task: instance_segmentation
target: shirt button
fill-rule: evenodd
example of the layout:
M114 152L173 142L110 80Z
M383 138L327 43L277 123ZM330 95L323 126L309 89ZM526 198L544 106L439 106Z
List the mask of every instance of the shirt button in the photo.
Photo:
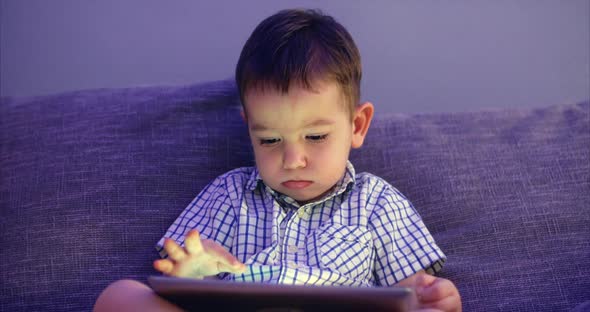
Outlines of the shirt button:
M292 268L296 268L299 266L293 261L289 261L288 264L289 267Z
M289 245L288 247L288 251L291 253L296 253L298 251L298 247L294 245Z
M300 218L301 218L305 215L305 211L303 209L299 209L297 213Z

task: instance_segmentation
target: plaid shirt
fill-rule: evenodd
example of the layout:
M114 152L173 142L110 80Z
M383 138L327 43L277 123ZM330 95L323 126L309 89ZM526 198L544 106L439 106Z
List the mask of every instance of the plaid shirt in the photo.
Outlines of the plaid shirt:
M168 256L162 246L165 238L171 238L183 246L185 235L192 229L197 229L203 238L214 240L248 266L244 274L220 274L220 278L228 280L296 284L367 286L385 286L392 285L423 269L432 274L441 269L446 257L438 247L413 206L401 193L384 180L369 173L356 174L352 164L348 162L345 174L331 191L321 199L301 206L293 199L275 191L265 185L255 167L238 168L220 176L213 181L194 199L169 228L156 247L162 257Z

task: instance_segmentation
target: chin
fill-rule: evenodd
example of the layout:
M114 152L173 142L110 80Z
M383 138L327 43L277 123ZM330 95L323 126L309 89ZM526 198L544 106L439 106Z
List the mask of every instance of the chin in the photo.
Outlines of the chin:
M304 195L297 196L288 194L286 194L301 204L302 202L303 204L306 203L311 202L319 199L323 197L327 192L326 190L325 192L324 192L317 194L311 194L306 196Z

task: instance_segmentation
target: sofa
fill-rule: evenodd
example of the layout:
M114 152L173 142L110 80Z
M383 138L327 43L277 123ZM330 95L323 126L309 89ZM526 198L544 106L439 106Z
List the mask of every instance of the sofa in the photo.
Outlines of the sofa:
M83 90L36 97L2 97L0 104L0 238L2 255L0 265L0 311L89 311L100 292L112 281L128 278L144 281L156 272L151 265L158 256L154 246L174 219L211 179L233 168L254 165L246 127L241 120L239 98L232 80L218 80L183 86L153 86ZM358 171L367 171L385 178L412 201L448 258L440 276L453 280L461 293L464 311L590 311L590 103L586 101L538 108L482 110L454 113L425 113L417 114L381 113L379 106L363 148L353 151L350 159Z

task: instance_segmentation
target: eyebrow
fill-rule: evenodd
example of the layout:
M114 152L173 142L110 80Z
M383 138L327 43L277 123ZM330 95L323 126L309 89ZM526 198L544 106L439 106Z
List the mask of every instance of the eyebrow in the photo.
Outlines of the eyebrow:
M303 128L317 127L321 126L325 126L334 124L334 121L327 119L320 119L312 121L306 124L305 124ZM251 128L251 131L264 131L269 130L269 128L261 124L253 124Z

